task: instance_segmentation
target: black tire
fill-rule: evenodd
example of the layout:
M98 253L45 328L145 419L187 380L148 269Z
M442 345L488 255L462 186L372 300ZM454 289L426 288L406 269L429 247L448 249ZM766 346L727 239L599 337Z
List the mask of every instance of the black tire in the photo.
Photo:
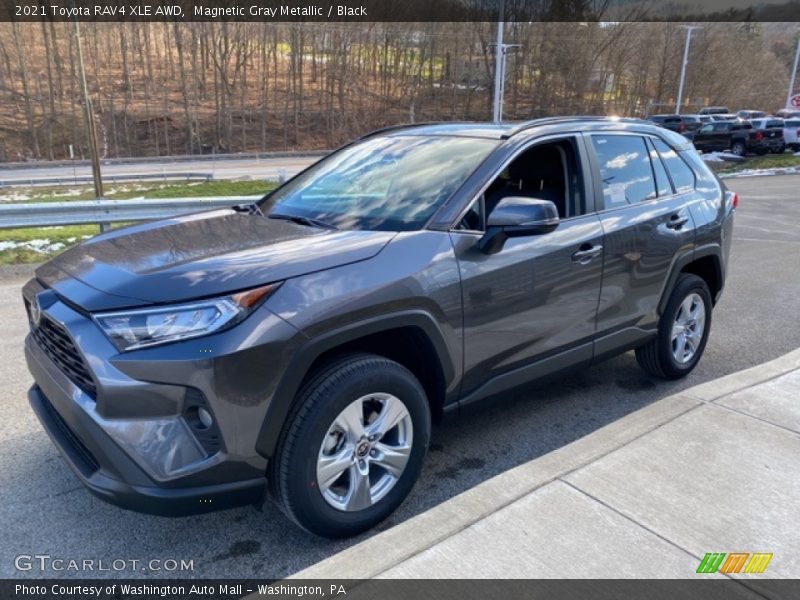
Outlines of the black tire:
M276 453L270 462L268 475L271 495L283 512L304 529L319 536L337 538L352 536L372 528L386 518L403 502L418 478L430 439L431 423L430 409L424 390L414 375L402 365L382 357L370 354L357 354L343 357L317 372L299 392L293 409L288 416ZM366 509L353 511L340 510L328 504L317 486L317 461L322 444L337 416L356 399L375 393L391 394L402 401L410 416L413 431L410 454L404 470L387 494Z
M680 379L690 373L696 366L703 354L711 327L712 313L712 301L708 286L702 278L692 274L682 274L675 285L659 322L657 336L646 345L636 349L636 355L637 361L641 368L651 375L661 378L671 380ZM705 313L705 323L701 339L692 358L685 363L679 363L673 355L672 340L672 328L682 303L689 295L694 293L698 294L704 303Z
M736 141L731 146L731 152L738 156L745 156L746 152L746 147L744 143L740 141Z

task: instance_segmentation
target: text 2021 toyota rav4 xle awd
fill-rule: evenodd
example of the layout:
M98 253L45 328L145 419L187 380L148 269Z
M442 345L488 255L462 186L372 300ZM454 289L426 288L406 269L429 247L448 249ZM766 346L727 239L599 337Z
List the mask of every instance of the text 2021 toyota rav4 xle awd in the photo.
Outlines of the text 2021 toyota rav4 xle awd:
M440 124L383 130L356 141L315 164L253 206L219 210L131 226L100 235L42 265L22 292L31 324L25 352L35 383L28 394L35 412L80 479L97 496L130 509L163 514L181 514L261 501L267 489L286 514L306 529L324 536L351 535L380 522L402 502L419 474L433 422L518 385L634 349L640 365L652 375L673 379L689 374L702 354L708 337L713 306L723 288L737 197L722 186L683 137L642 121L578 117L542 119L520 125Z

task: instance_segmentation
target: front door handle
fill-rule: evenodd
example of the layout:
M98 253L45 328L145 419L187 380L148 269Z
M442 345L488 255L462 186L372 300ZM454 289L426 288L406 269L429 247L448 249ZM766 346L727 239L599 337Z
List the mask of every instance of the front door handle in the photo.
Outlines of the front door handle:
M688 216L677 214L673 214L670 218L666 225L668 228L678 230L682 228L682 226L688 222L689 218Z
M587 264L595 257L601 253L603 249L602 245L584 244L580 246L579 250L572 254L572 259L574 262L578 262L582 264Z

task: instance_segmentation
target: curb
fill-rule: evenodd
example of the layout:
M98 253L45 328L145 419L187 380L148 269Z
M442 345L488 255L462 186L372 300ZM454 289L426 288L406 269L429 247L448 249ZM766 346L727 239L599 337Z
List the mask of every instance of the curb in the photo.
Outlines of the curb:
M626 445L705 403L712 402L732 393L770 380L800 367L800 348L776 359L693 387L653 403L553 452L516 467L482 483L423 513L357 544L293 575L288 579L363 579L379 577L383 572L446 539L541 487Z

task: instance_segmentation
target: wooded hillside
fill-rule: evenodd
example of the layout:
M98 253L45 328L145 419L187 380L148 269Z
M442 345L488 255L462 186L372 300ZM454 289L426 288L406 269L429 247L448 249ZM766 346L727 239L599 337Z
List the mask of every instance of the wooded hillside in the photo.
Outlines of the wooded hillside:
M394 123L460 119L483 120L491 117L494 23L295 23L277 24L224 22L220 23L81 23L84 55L101 154L109 157L334 147L366 131ZM508 121L557 114L614 114L640 116L673 111L685 33L678 23L529 23L507 25L506 42L520 45L509 55L504 115ZM87 154L73 25L50 23L0 23L0 161L68 157L71 143L78 158ZM789 24L708 23L693 36L684 98L691 102L774 110L784 105L795 41Z

